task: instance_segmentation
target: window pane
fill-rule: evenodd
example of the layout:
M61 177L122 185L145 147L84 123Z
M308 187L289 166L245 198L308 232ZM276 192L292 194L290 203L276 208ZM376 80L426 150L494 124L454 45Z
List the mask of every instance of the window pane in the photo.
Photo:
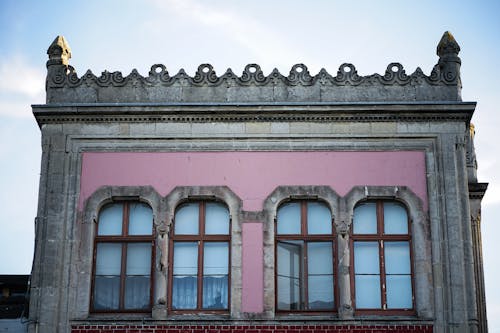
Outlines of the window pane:
M212 234L229 235L229 210L223 204L217 203L209 203L211 202L205 204L205 234Z
M173 309L194 309L197 305L197 296L198 248L198 242L174 242L174 256L173 279L172 302Z
M317 202L308 202L307 205L307 214L308 234L332 234L332 220L331 213L329 209L325 204Z
M195 309L197 305L197 280L196 276L184 276L174 276L173 280L172 301L172 305L173 309Z
M198 269L198 247L197 242L174 242L174 259L173 275L192 275L196 276Z
M381 308L381 300L380 279L379 275L356 275L355 278L356 308L361 309L372 309Z
M310 277L313 274L333 274L332 247L332 242L308 242L307 245L308 273Z
M151 254L151 243L131 243L127 245L127 257L126 276L134 275L149 276L151 271L151 263L152 259Z
M119 305L120 281L120 276L95 276L94 295L94 300L93 304L95 310L105 310L118 309Z
M278 209L277 220L277 234L301 234L301 209L300 204L296 202L288 203L283 205Z
M123 208L123 204L116 203L118 204L111 204L107 205L101 210L99 214L98 231L98 235L122 235Z
M333 275L309 275L308 286L308 299L309 309L332 309L334 306Z
M359 205L354 209L353 224L353 234L377 234L377 228L376 203L364 203Z
M150 304L150 280L149 276L127 276L125 282L125 292L124 305L125 309L145 309L149 308Z
M214 276L209 276L205 275L203 278L203 309L228 309L228 275Z
M129 206L130 210L129 217L129 235L152 235L153 216L151 207L146 204L142 203L131 203Z
M118 243L97 243L96 268L96 275L120 275L121 269L121 262L122 244Z
M354 242L354 262L355 274L379 274L380 267L379 266L379 251L377 242Z
M386 274L411 274L410 261L409 242L405 241L399 242L389 242L384 242L385 260L385 266Z
M388 308L408 309L412 308L412 292L411 279L410 275L386 275L386 282L387 304Z
M179 234L195 235L199 233L199 203L187 203L178 208L175 214L175 219L174 230L175 234L181 235Z
M277 260L277 271L278 276L277 280L278 298L278 309L283 310L294 310L303 309L303 298L301 294L302 280L302 272L303 242L301 241L286 241L288 242L278 241Z
M408 234L408 219L406 210L401 204L393 202L384 202L384 234Z
M204 276L211 275L228 275L228 264L229 260L228 247L228 242L208 242L204 244L203 272Z

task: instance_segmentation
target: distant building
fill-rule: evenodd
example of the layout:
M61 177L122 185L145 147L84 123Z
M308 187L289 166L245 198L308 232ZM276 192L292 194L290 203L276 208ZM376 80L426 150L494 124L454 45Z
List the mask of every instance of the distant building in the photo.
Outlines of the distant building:
M29 298L28 300L29 275L0 275L0 332L18 333L27 332L27 319L29 314L28 307Z
M436 50L440 60L427 77L420 68L408 75L399 63L391 63L383 75L358 76L355 66L343 63L333 76L323 69L314 77L303 64L294 65L287 77L276 70L266 76L256 64L247 65L240 77L230 70L219 76L210 64L202 64L192 78L182 70L172 77L164 65L153 65L148 76L105 71L98 77L89 71L79 77L69 63L71 51L64 37L58 37L48 49L47 100L45 105L33 105L33 112L42 132L42 163L30 308L30 332L132 332L199 333L422 332L487 332L480 235L480 203L488 184L477 182L471 118L477 103L461 101L460 48L450 33L445 33Z

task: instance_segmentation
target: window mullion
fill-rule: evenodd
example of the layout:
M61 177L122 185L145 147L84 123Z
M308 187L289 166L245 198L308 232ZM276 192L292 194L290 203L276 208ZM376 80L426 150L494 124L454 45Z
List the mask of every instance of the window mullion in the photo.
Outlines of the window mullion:
M203 262L204 244L203 237L205 229L205 202L199 202L199 224L198 247L198 268L197 273L198 271L197 280L197 308L198 310L202 309L203 301L202 299L203 295Z
M308 271L308 253L307 248L308 242L304 241L303 242L303 271L302 269L303 275L303 280L301 288L301 290L303 290L304 299L303 304L304 302L304 309L309 310L308 295L308 284L309 280Z
M127 248L126 250L127 243L122 243L121 263L120 282L120 294L119 305L119 309L124 309L124 304L125 284L126 264Z
M120 290L119 309L124 309L125 287L126 272L127 254L127 243L126 241L122 243L121 265L120 278ZM129 206L128 202L123 204L122 236L127 237L128 235L129 210Z
M379 240L379 249L380 275L381 287L382 307L384 310L387 309L386 285L385 263L384 248L384 242L383 240Z
M381 294L381 301L382 309L387 310L386 283L385 265L384 244L384 206L383 201L377 201L377 227L379 238L379 254L380 272Z
M300 262L299 275L300 280L299 287L300 297L302 300L301 304L304 304L304 309L308 309L308 292L307 288L308 284L307 249L307 243L305 240L307 233L307 201L301 201L301 221L302 247L302 258L300 258Z

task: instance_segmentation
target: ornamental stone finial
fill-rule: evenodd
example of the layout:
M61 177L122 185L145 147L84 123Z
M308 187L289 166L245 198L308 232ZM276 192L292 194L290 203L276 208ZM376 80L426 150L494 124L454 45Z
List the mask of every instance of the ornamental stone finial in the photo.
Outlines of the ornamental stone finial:
M443 35L437 47L437 55L439 56L439 60L437 66L444 82L449 85L456 85L457 89L457 95L460 96L461 94L461 81L460 74L461 60L458 56L460 49L458 44L452 34L447 30Z
M437 54L440 58L441 57L448 55L456 55L460 52L460 48L458 44L452 34L448 31L446 31L443 35L437 47Z
M61 65L68 66L71 55L71 50L66 40L63 36L57 36L48 49L47 52L49 59L47 62L47 67L54 65Z

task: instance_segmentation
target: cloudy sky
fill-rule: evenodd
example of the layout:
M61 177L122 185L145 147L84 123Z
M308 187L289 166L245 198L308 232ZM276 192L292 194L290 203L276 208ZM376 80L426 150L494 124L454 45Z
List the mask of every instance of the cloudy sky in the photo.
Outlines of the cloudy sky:
M163 63L172 75L182 67L192 76L199 64L210 62L220 75L229 67L239 75L247 63L258 63L267 75L274 67L286 74L294 63L305 63L313 76L323 67L334 75L341 63L352 62L361 75L383 73L390 62L401 62L409 75L419 66L428 75L437 60L435 48L444 31L450 30L461 47L463 100L479 102L473 120L476 127L476 147L479 165L479 181L490 183L483 207L483 241L488 311L491 332L500 332L500 261L498 236L500 229L500 181L496 171L500 170L499 154L500 102L500 2L495 0L457 1L352 0L348 1L244 0L116 0L56 1L0 0L0 221L0 274L26 274L30 273L33 250L33 223L36 213L41 150L39 130L31 113L30 105L44 103L44 89L46 50L57 35L64 35L73 49L71 63L80 75L90 68L97 76L104 70L121 70L125 76L135 67L145 76L152 64Z

